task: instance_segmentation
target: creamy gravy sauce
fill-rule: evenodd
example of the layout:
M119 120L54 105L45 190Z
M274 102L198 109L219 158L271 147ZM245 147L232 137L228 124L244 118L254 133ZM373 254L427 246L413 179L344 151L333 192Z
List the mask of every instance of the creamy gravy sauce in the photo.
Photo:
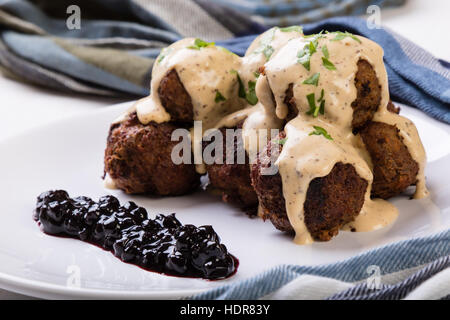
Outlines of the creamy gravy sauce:
M272 100L270 89L265 81L257 81L258 78L265 77L259 73L261 67L275 55L287 43L293 39L301 38L303 34L300 30L288 31L276 27L270 29L257 37L251 44L247 50L245 55L242 59L241 67L238 71L246 90L248 90L248 81L256 81L256 91L259 102L253 106L248 104L243 110L240 110L220 120L214 127L219 128L223 127L230 128L234 127L242 122L242 134L244 145L250 160L250 164L254 161L260 148L264 147L272 134L270 129L281 129L284 123L284 121L275 115L275 106Z
M163 77L170 71L175 69L181 82L192 99L194 120L202 121L204 129L210 128L223 116L242 108L242 104L238 98L238 88L237 77L231 70L239 70L241 65L241 58L220 47L212 45L195 49L191 48L195 45L195 39L187 38L174 43L163 51L155 63L152 72L150 103L137 106L137 113L140 121L145 124L159 117L158 113L163 109L158 92L159 85ZM226 100L215 102L218 91Z
M355 231L369 231L383 227L393 222L398 214L397 208L382 199L373 200L369 198L373 176L368 155L362 146L360 137L352 134L351 126L353 111L351 104L357 97L357 91L354 83L358 59L365 59L373 66L382 88L381 104L374 120L397 125L408 149L421 168L419 172L416 196L421 197L427 193L423 177L423 169L425 162L425 154L414 125L406 119L386 111L389 98L387 75L383 62L383 52L380 46L370 40L360 37L356 40L350 36L335 42L336 33L317 36L316 50L310 57L310 71L299 61L298 53L314 39L310 37L289 41L265 66L266 77L257 80L267 82L273 93L276 103L276 113L278 117L285 118L289 111L284 101L288 85L293 83L293 96L299 111L298 116L285 126L287 139L277 162L283 183L283 190L288 218L296 234L294 242L301 244L311 243L313 240L305 224L303 207L309 183L315 178L326 176L337 162L352 164L360 177L364 178L368 183L363 207L357 218L345 228ZM306 96L314 93L316 105L322 94L325 101L324 114L320 114L316 117L307 114L311 107ZM326 130L333 140L328 139L323 135L309 135L315 131L314 125ZM303 83L315 74L319 74L317 85ZM324 51L328 52L328 58L336 69L327 68L323 59L325 55Z
M130 112L137 111L139 120L144 124L153 121L160 123L170 120L170 115L165 112L158 95L158 87L161 80L169 71L175 68L182 83L191 97L194 108L194 120L202 121L203 129L200 134L191 131L195 162L199 173L206 173L204 164L197 160L201 151L201 134L209 128L234 127L242 122L244 144L251 162L255 158L261 144L249 143L253 139L260 140L255 134L255 129L281 129L289 110L284 103L286 88L293 83L293 96L299 111L298 116L285 125L287 139L277 162L283 183L283 190L288 218L296 233L295 242L301 244L311 243L313 240L305 224L303 208L309 183L315 178L326 176L337 162L352 164L359 175L368 182L364 204L359 215L354 221L343 227L344 230L369 231L381 228L393 222L398 216L398 210L387 201L369 198L373 177L371 160L360 137L352 134L351 127L353 111L351 104L356 98L357 92L354 82L359 58L367 60L375 70L382 89L381 104L373 120L396 125L412 157L419 165L415 198L425 197L428 193L425 185L424 170L426 156L415 126L411 121L386 110L389 99L387 74L383 62L383 51L375 42L359 36L359 41L349 37L333 42L334 34L324 34L318 38L316 52L310 57L310 71L298 62L298 52L315 38L305 37L298 31L284 32L274 27L258 37L249 47L245 56L241 58L215 46L204 47L199 50L187 48L194 44L195 39L188 38L175 43L163 51L153 69L150 96L140 100L124 115L115 121L123 121ZM239 85L235 70L238 72L247 91L249 81L256 81L256 93L259 101L254 107L238 96ZM314 92L316 103L323 91L326 112L315 117L306 114L310 107L306 96ZM323 65L324 45L336 70L330 70ZM322 135L309 135L314 129L315 125L325 129L332 138L328 139ZM316 73L320 73L317 86L302 83ZM217 90L225 97L225 101L215 102ZM265 66L265 75L259 74L259 69Z

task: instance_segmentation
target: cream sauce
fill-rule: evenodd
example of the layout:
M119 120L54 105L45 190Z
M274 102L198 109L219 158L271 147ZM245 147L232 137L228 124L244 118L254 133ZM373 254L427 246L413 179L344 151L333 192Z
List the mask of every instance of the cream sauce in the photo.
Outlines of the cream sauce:
M370 200L370 192L373 179L370 159L359 136L353 135L351 126L353 111L351 104L357 97L357 91L354 82L359 59L366 59L373 67L381 84L382 96L379 110L376 114L375 120L397 125L412 157L416 160L420 167L416 192L417 197L424 196L426 188L422 176L425 160L425 154L414 125L406 119L386 111L389 98L387 75L383 62L383 52L381 47L374 42L362 37L346 37L335 42L336 33L317 36L315 51L310 58L310 70L300 63L298 54L314 39L310 37L289 41L265 66L266 77L261 77L257 82L267 82L273 93L276 103L276 113L279 118L286 118L289 109L284 102L286 90L293 83L293 95L299 112L297 117L287 123L285 128L287 139L277 162L283 185L283 194L286 201L286 209L289 220L296 233L295 242L301 244L311 243L313 240L305 224L303 207L308 187L313 178L327 176L337 162L352 164L360 177L369 182L365 195L365 201L360 213L348 228L358 231L368 231L377 229L392 223L398 215L397 208L382 199ZM322 94L325 102L324 114L320 114L316 117L306 114L311 108L307 96L313 94L316 106ZM314 125L325 129L332 139L328 139L323 135L310 135L315 130ZM303 83L317 73L319 76L316 85ZM324 59L326 53L334 68L327 68ZM265 94L257 89L257 96ZM266 85L256 87L264 89Z
M255 89L259 100L257 104L253 106L249 104L243 109L236 112L220 120L214 127L219 128L223 127L230 128L235 127L242 121L242 134L245 148L250 160L250 164L255 160L260 147L264 147L272 135L271 129L282 129L284 121L276 116L275 111L275 106L271 97L271 91L267 84L262 81L257 81ZM241 67L238 71L246 90L248 90L248 81L256 81L256 79L265 77L259 73L261 67L274 56L285 44L294 39L303 37L303 33L299 31L282 31L286 29L274 27L260 35L253 41L247 50L245 55L242 59ZM259 86L264 88L257 88Z
M281 129L289 110L284 103L285 94L289 84L293 84L293 97L299 111L298 116L285 125L287 139L277 162L282 180L288 218L296 233L295 242L301 244L311 243L313 240L305 224L303 207L309 185L314 178L326 176L338 162L352 164L359 176L368 182L364 204L360 213L354 221L343 227L344 230L369 231L381 228L393 222L397 217L398 211L392 204L380 199L371 200L370 193L373 178L371 161L360 136L353 135L351 128L353 112L351 104L356 98L357 92L354 82L359 58L367 60L375 70L382 90L381 104L373 120L396 125L412 157L419 165L415 198L425 197L428 193L425 184L424 171L426 156L416 128L412 122L387 110L389 99L387 74L383 62L383 49L374 42L362 37L355 38L348 36L335 42L336 33L322 35L318 37L304 37L300 31L284 32L278 28L272 28L256 38L242 58L213 45L203 47L198 50L189 47L194 45L195 39L190 38L178 41L163 51L153 68L150 97L138 101L128 113L136 110L140 121L145 124L151 121L162 122L169 121L170 117L161 104L158 93L159 84L168 71L175 69L182 83L191 97L194 110L194 120L202 121L201 132L194 132L195 127L190 130L194 153L194 159L198 173L205 173L205 167L201 159L203 132L210 128L233 127L242 122L244 144L252 163L261 145L259 136L255 134L255 129ZM238 95L239 86L236 70L248 91L250 81L256 81L256 92L259 102L253 107ZM299 52L313 40L317 41L316 51L310 57L309 70L299 62ZM306 113L311 109L307 96L314 93L315 103L319 105L319 96L325 101L325 112L315 117ZM315 125L325 129L332 139L328 139L323 135L311 135ZM317 85L303 83L318 73ZM327 68L323 59L326 55L335 68ZM216 102L217 91L227 100ZM258 73L264 65L264 75ZM115 121L123 121L124 115Z
M160 118L159 112L164 109L161 103L158 92L159 85L164 76L170 71L175 69L181 82L192 99L194 120L201 121L204 130L212 127L219 119L228 114L243 107L242 103L238 98L238 84L236 74L231 70L239 70L241 66L241 59L236 55L220 47L214 45L193 49L195 45L195 39L187 38L174 43L163 51L155 63L152 72L150 103L137 106L137 113L140 121L145 124L156 119ZM218 92L227 100L215 102Z

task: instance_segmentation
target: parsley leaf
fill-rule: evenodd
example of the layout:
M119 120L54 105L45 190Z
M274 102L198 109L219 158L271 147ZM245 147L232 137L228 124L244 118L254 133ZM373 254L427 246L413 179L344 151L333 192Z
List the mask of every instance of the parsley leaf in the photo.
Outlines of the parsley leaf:
M246 94L246 99L248 103L252 105L256 105L258 103L258 99L255 92L256 82L254 81L248 81L248 85L249 89L247 93Z
M158 64L161 63L164 58L171 53L173 49L169 47L162 49L160 54L159 55L157 59L157 62Z
M348 32L338 32L340 31L336 32L336 36L333 40L332 38L331 41L337 41L345 39L347 37L351 37L351 38L359 43L361 43L361 40L354 35Z
M319 76L320 78L320 73L316 73L309 78L302 83L305 84L306 84L318 86Z
M297 62L301 64L309 71L310 71L310 61L312 54L314 54L317 50L318 43L318 39L322 38L322 30L321 33L307 36L304 37L307 38L311 38L310 42L305 45L304 48L299 51L297 55L298 59Z
M329 59L329 53L328 49L326 45L325 44L322 48L322 52L323 52L325 58L328 59Z
M241 98L246 98L246 93L244 84L239 74L236 70L233 69L229 72L236 75L237 77L239 87L238 92L238 96Z
M314 135L323 135L326 139L330 140L334 140L333 139L328 133L325 129L319 126L313 126L313 127L315 130L309 133L309 136Z
M323 115L325 111L325 100L323 99L323 95L319 98L318 102L320 102L320 105L316 105L315 99L315 95L316 94L312 93L306 96L308 103L310 109L305 113L308 115L312 115L313 117L317 117L319 113Z
M320 103L320 105L319 110L320 114L324 115L325 109L325 100L321 100Z
M297 56L298 58L297 62L301 64L309 71L310 71L310 60L311 56L309 52L309 48L306 47L299 51L299 52Z
M322 59L324 67L328 69L329 70L336 70L336 68L333 63L326 58L324 57L322 57Z
M226 100L226 98L220 93L221 92L217 90L216 92L215 101L217 103L221 102Z
M316 94L312 93L306 96L310 109L310 110L305 113L309 115L314 115L316 112L317 106L316 108L315 99L315 95Z
M276 28L272 28L264 34L261 38L260 42L260 46L252 53L256 54L263 53L263 54L266 58L268 61L275 50L271 45L271 42L274 40Z
M267 45L262 51L262 53L263 53L267 60L269 60L271 56L275 50L271 45Z
M258 99L255 92L256 82L254 81L248 81L248 86L249 88L248 93L245 89L244 83L243 82L239 74L236 70L233 69L229 71L231 72L229 73L236 74L239 86L238 92L238 96L241 98L246 99L247 102L252 105L256 105L258 103Z
M321 102L323 100L324 96L324 89L321 90L321 95L317 101L317 102Z
M188 46L189 49L200 50L202 48L210 46L214 46L216 44L213 42L207 42L201 39L198 38L194 40L194 45L190 46Z

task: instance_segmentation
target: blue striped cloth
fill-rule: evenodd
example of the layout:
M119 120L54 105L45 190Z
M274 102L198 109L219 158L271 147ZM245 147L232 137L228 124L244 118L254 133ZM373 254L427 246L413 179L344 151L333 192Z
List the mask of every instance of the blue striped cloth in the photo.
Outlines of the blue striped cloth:
M315 266L282 265L274 268L252 278L231 284L222 286L189 298L196 299L297 299L305 298L312 299L403 299L407 298L418 299L448 299L450 292L450 230L428 237L402 241L366 252L344 261L331 264ZM371 266L380 269L379 279L367 273ZM374 283L369 280L379 281Z
M148 94L152 65L162 48L183 37L193 36L216 41L241 56L256 35L274 24L282 24L281 20L290 16L290 23L316 20L333 15L361 13L368 4L397 5L403 1L361 0L319 0L299 1L270 0L113 0L109 1L103 0L75 1L81 5L81 29L69 30L66 25L68 1L39 0L39 8L31 2L23 0L0 0L0 69L5 74L16 79L50 87L60 90L100 95L141 97ZM389 77L389 88L393 99L418 108L434 118L450 124L450 63L437 59L413 43L386 29L369 29L364 19L347 17L336 17L304 25L305 34L323 31L348 31L365 36L379 43L385 51L385 62ZM315 18L300 18L306 15L315 15ZM337 8L348 8L343 11ZM279 19L275 23L271 19Z
M210 2L215 2L224 6L230 7L249 16L254 20L266 26L285 26L305 24L329 18L333 16L338 16L361 15L366 13L369 5L375 5L381 7L392 6L396 6L404 4L406 0L377 0L373 1L363 0L210 0Z

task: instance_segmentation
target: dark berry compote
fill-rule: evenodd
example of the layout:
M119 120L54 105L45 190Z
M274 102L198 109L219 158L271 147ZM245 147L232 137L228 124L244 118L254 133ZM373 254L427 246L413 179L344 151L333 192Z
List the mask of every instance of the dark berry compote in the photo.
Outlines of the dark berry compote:
M135 264L149 270L171 275L187 277L195 277L209 279L223 279L235 273L237 266L235 258L229 254L225 245L221 244L219 237L211 226L202 226L198 227L188 224L183 225L176 219L175 214L165 215L159 215L154 219L148 219L146 209L137 206L133 201L120 205L118 199L112 196L103 196L96 202L87 197L70 198L67 192L62 190L44 192L38 197L33 219L38 221L43 231L48 234L68 236L95 244L111 252L123 261Z

